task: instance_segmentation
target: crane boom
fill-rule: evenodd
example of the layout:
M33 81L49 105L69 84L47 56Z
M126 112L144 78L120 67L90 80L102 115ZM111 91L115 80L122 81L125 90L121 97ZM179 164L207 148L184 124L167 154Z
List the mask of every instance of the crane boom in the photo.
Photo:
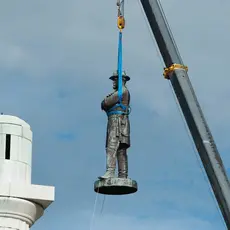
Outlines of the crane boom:
M162 8L158 0L140 0L152 31L157 43L166 67L165 72L165 78L169 79L171 83L191 134L200 157L219 206L228 229L230 229L230 186L225 169L210 130L204 117L201 109L192 86L187 73L187 69L184 65L169 27Z

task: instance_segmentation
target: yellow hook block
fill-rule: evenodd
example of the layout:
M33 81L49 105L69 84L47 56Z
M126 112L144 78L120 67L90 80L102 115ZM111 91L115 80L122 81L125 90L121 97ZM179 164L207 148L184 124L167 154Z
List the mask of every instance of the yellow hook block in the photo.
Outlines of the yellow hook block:
M123 16L119 16L117 22L118 28L121 30L125 28L125 20Z

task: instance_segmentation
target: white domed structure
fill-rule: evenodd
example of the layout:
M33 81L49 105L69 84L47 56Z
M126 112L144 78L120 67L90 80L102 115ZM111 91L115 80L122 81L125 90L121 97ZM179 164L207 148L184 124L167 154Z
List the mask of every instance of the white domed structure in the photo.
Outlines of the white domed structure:
M44 211L54 200L55 188L50 186L35 185L31 184L32 158L32 132L29 124L17 117L6 115L0 115L0 230L14 229L23 230L27 230L43 215Z

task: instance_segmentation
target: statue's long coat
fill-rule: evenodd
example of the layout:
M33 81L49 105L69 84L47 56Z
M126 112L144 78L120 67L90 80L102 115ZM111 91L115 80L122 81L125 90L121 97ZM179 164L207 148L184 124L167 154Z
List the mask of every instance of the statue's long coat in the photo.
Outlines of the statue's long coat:
M119 147L122 148L129 148L130 146L130 124L129 117L128 115L114 114L109 116L108 117L107 129L106 142L106 148L114 149ZM114 91L114 92L110 94L102 101L101 105L101 109L105 111L106 112L109 110L119 102L118 91ZM127 88L123 86L122 91L122 104L128 107L130 103L130 94ZM123 110L119 107L114 110Z

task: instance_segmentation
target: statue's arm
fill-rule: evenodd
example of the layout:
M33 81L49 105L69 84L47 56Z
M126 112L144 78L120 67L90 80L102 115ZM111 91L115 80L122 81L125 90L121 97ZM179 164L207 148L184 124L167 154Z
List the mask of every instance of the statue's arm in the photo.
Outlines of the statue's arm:
M107 110L108 110L114 106L119 102L118 91L114 92L110 94L102 101L101 105L101 109L106 111ZM123 96L128 93L128 90L125 88L123 88L122 92L122 96Z
M118 103L119 99L118 94L118 92L113 92L115 93L112 93L107 96L106 97L102 102L101 105L102 110L106 110L104 111L108 110Z

